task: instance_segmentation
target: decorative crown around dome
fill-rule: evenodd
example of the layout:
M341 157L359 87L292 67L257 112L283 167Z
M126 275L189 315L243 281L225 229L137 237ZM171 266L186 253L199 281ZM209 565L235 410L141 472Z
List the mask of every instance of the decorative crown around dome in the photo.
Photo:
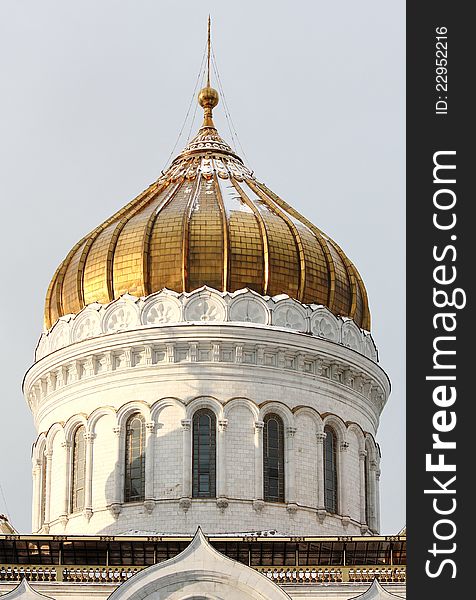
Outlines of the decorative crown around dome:
M49 286L45 308L45 325L48 329L63 315L77 313L86 305L94 302L107 303L126 293L137 296L146 296L164 288L187 293L204 285L220 290L232 292L246 287L261 294L274 296L283 293L306 304L323 304L334 314L352 318L359 327L370 331L370 315L365 287L357 270L337 244L257 179L233 150L220 136L213 123L212 112L219 100L218 93L209 86L209 76L207 86L200 91L198 99L204 111L204 122L198 133L156 182L75 245L58 268Z

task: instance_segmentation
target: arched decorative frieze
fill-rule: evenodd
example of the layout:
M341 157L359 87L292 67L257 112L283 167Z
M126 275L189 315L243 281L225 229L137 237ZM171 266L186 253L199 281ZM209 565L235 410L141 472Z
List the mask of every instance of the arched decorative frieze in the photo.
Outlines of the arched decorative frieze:
M246 293L232 299L229 306L229 320L233 322L256 323L266 325L270 323L270 312L268 307L264 301L259 298L248 293Z
M259 421L264 421L265 416L270 413L274 413L278 415L282 418L285 429L285 431L295 428L295 420L294 415L288 406L281 402L273 401L269 401L260 405L259 416Z
M141 323L146 326L153 326L179 322L183 320L182 313L182 305L175 295L159 293L148 297L143 306L141 313Z
M127 421L130 416L135 413L140 413L143 417L146 423L151 421L151 413L150 406L146 402L135 400L136 401L131 401L125 404L117 411L116 420L118 429L124 429Z
M184 307L184 313L185 321L198 322L222 322L226 321L226 305L222 297L217 293L207 290L201 290L190 296L186 301Z
M348 320L343 323L341 332L341 336L342 344L347 347L358 352L362 352L363 338L362 334L360 330L352 320Z
M66 318L62 318L54 325L51 331L49 338L49 352L53 352L66 346L71 343L71 328Z
M61 441L63 442L67 441L65 429L63 428L62 424L58 423L53 423L46 434L46 453L53 453L53 443L55 438L58 433L61 437Z
M371 334L358 328L352 320L334 316L326 307L319 305L306 305L283 294L271 298L246 289L232 293L222 292L204 286L196 290L181 294L165 289L144 298L137 298L128 294L108 304L94 303L83 308L78 314L61 317L49 331L42 334L36 350L36 361L52 352L73 343L98 337L108 334L134 330L140 327L157 327L186 322L201 323L239 323L243 325L255 323L267 327L277 327L311 335L344 345L363 354L376 363L378 356Z
M252 400L247 398L233 398L227 401L225 405L223 410L224 418L228 419L231 411L236 408L242 407L249 411L255 421L259 421L259 408L256 403Z
M315 433L318 434L323 432L324 428L324 423L322 418L318 411L310 407L302 406L293 410L294 416L296 420L299 416L308 416L313 422L315 426Z
M376 346L371 334L366 334L363 339L363 354L371 360L377 363L378 359L378 354Z
M362 452L365 448L365 433L360 426L356 423L350 423L347 427L347 431L352 433L355 435L358 445L357 452Z
M73 321L72 326L71 338L72 342L76 342L95 337L102 334L101 319L99 314L100 304L94 304L87 307L79 313Z
M150 420L159 425L161 417L161 413L166 409L170 407L176 407L183 413L182 418L186 418L186 406L181 400L177 398L170 397L168 398L163 398L154 402L150 408Z
M345 422L337 415L330 413L323 416L323 430L327 426L331 427L336 433L338 438L339 445L345 444L347 441L347 428Z
M96 432L96 427L99 420L104 416L109 415L116 418L116 411L113 407L109 406L103 406L105 407L100 407L94 410L89 416L87 420L88 431L95 435Z
M326 307L318 307L312 314L310 320L311 333L317 336L329 340L333 342L340 343L342 322L337 319Z
M272 324L275 326L282 327L300 332L308 332L308 321L306 309L295 301L288 299L286 300L282 300L277 302L272 314Z
M111 333L133 329L140 324L140 312L136 298L129 296L123 296L109 305L104 314L102 322L102 328L104 333Z
M82 414L77 414L70 417L65 423L63 428L65 440L66 442L71 443L73 440L74 434L77 428L81 426L85 426L85 431L89 431L88 426L88 420L86 415Z
M195 398L188 403L186 407L186 419L191 419L196 411L205 408L212 410L216 414L217 422L224 419L224 407L216 398L208 396L201 396Z

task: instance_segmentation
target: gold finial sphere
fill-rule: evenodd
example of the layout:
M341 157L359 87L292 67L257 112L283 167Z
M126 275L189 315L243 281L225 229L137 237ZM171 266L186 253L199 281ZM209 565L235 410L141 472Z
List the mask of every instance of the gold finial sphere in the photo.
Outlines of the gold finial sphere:
M209 86L207 86L200 91L198 95L198 102L203 109L208 108L213 109L218 104L219 100L219 95L217 91L213 88Z

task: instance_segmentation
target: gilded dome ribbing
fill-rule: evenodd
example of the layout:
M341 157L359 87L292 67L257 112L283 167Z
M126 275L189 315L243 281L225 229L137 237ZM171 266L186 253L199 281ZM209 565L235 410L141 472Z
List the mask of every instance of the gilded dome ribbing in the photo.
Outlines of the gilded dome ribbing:
M45 326L50 327L60 316L79 312L85 305L95 302L106 303L126 293L143 297L166 287L177 292L191 291L204 285L223 291L232 292L246 287L264 295L287 294L298 301L325 305L335 314L352 318L363 329L370 330L370 317L366 291L359 273L337 244L264 185L257 180L241 159L219 135L212 121L212 109L218 102L218 93L209 86L200 92L199 100L205 112L204 122L197 135L156 182L75 245L58 268L49 286L45 309Z

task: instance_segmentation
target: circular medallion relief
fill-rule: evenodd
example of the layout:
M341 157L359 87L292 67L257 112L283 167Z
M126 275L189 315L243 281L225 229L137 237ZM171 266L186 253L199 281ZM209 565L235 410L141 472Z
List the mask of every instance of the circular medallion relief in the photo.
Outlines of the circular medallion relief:
M229 320L232 321L252 323L267 324L269 320L269 317L267 307L261 302L259 300L252 297L241 297L232 301L229 308Z
M226 311L223 303L220 298L209 295L202 295L190 299L185 308L185 321L200 321L204 322L221 321L225 321Z
M142 323L150 326L168 323L179 322L181 319L181 312L179 302L173 298L169 297L159 297L151 300L144 306L141 317Z
M139 324L137 308L128 302L122 302L116 304L107 311L104 317L103 324L103 329L105 333L109 333L127 330L130 329Z
M301 310L296 306L287 301L278 304L274 310L272 318L273 322L273 325L287 328L303 332L307 331L307 319Z

